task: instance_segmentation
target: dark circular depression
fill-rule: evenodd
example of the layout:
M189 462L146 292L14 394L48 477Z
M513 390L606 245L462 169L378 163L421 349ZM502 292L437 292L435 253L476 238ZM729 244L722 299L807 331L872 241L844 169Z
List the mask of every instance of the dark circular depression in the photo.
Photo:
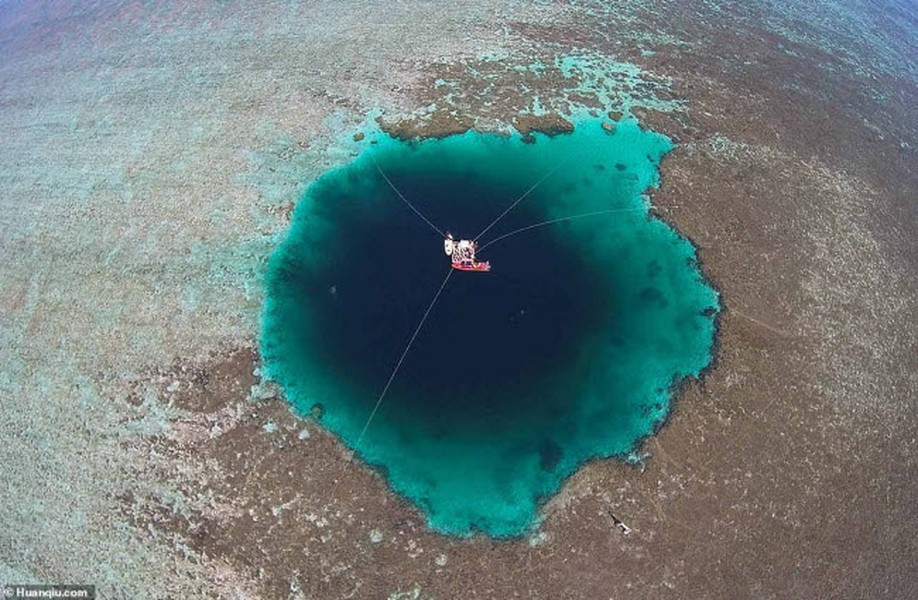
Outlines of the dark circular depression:
M479 259L492 261L492 273L453 272L404 362L380 410L379 417L413 421L444 434L473 434L505 427L525 427L565 408L564 401L573 395L562 375L588 334L604 321L603 295L596 292L595 279L576 248L546 226L509 237L482 251ZM362 398L368 415L450 267L439 234L406 206L374 167L350 168L346 177L323 181L314 193L317 215L327 228L319 249L323 259L309 263L288 256L281 285L296 287L319 330L304 334L298 342L315 359L353 389L352 398ZM413 171L410 163L386 166L386 173L399 190L435 224L459 237L473 238L527 190L517 182L484 177L450 163ZM507 216L481 238L482 245L504 232L547 219L539 208L546 200L536 188ZM544 173L532 173L529 179L534 182ZM554 388L566 384L566 392Z

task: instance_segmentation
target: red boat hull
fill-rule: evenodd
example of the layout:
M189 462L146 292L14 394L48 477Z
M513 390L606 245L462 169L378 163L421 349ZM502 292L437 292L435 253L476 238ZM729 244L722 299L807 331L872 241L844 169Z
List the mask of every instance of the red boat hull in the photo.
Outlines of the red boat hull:
M476 262L472 263L464 262L453 262L452 267L457 270L473 272L490 272L490 263L486 261L484 262Z

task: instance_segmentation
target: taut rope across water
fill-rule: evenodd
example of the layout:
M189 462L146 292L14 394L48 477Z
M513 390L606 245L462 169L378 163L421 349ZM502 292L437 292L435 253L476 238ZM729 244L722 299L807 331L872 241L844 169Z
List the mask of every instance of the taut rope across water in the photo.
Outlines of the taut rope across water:
M615 213L637 211L646 211L647 207L640 207L619 209L611 209L586 213L539 222L528 226L517 229L493 239L481 247L478 251L482 251L491 245L497 242L517 234L540 227L565 221L587 217Z
M407 206L442 237L446 238L446 234L439 228L435 225L414 206L396 187L374 159L373 161L376 168L388 184Z
M415 340L446 285L453 272L451 267L442 282L435 296L428 306L422 318L416 328L390 376L382 392L374 406L363 428L354 444L354 448L348 461L345 465L345 470L342 475L346 472L348 465L352 462L361 441L369 427L390 387Z

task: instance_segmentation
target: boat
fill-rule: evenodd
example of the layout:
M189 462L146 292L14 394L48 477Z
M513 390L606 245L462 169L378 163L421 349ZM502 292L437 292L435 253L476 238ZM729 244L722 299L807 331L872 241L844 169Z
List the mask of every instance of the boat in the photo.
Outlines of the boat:
M478 243L474 240L456 240L448 231L444 240L444 250L447 255L451 257L451 264L452 268L462 271L473 272L489 272L491 268L489 261L477 261L476 254Z

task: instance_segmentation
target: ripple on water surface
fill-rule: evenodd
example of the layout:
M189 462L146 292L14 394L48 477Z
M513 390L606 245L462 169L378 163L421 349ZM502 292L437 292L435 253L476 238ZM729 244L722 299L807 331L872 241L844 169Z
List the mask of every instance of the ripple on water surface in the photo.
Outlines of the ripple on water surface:
M323 424L385 474L391 486L423 510L432 528L452 534L518 535L533 523L540 500L557 491L562 481L589 457L626 454L667 417L675 381L699 374L710 362L718 297L699 272L693 246L665 223L649 215L641 193L658 182L658 162L672 147L668 139L625 120L610 134L596 122L579 123L574 133L525 143L519 138L475 133L408 144L384 138L345 167L329 172L312 184L294 211L292 228L269 262L261 347L268 375L280 383L293 406L305 413L321 404ZM395 364L447 272L449 264L438 235L404 205L380 175L376 163L433 223L462 237L473 237L537 181L545 179L510 213L482 238L483 243L530 224L596 211L620 210L535 228L497 241L480 254L492 264L491 274L454 272L364 437L359 435Z

